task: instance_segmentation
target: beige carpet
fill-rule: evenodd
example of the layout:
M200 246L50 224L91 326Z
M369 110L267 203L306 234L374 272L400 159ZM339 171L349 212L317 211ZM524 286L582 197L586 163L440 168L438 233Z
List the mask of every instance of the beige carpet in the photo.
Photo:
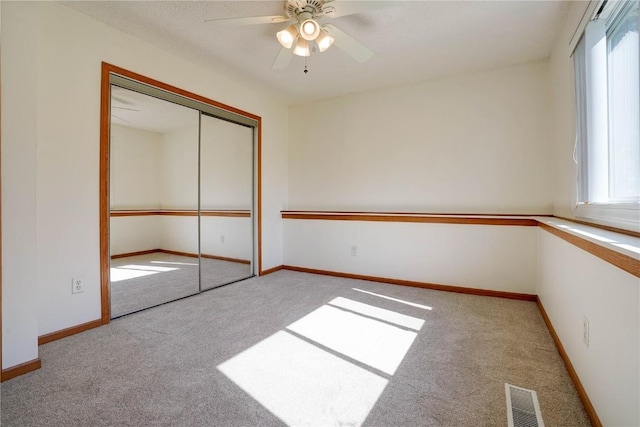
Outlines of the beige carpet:
M201 268L199 268L197 258L181 256L158 252L158 253L111 259L111 314L113 318L151 307L198 293L200 289L207 290L252 276L250 265L234 262L203 258ZM203 273L199 280L199 269Z
M590 424L535 303L459 294L283 271L260 278L254 278L115 320L111 324L41 346L42 369L2 384L2 426L221 426L340 425L393 426L506 426L505 382L537 391L545 424L549 426L584 426Z

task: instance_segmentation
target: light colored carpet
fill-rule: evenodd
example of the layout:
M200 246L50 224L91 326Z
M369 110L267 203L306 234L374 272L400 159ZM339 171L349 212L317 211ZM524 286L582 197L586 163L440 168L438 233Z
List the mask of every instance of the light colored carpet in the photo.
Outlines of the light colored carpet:
M220 286L236 281L247 278L252 276L251 266L248 264L239 263L206 258L202 258L202 265L201 288L203 290L211 289Z
M198 258L179 256L159 252L151 254L120 258L111 260L111 312L112 318L117 317L198 293L200 288L198 273ZM246 264L203 258L202 263L202 290L206 290L251 276L250 266Z
M587 426L588 419L535 303L452 293L283 271L260 278L254 278L118 319L105 326L41 346L42 369L3 383L2 392L2 426L275 426L286 425L451 426L506 426L505 382L536 390L546 426Z

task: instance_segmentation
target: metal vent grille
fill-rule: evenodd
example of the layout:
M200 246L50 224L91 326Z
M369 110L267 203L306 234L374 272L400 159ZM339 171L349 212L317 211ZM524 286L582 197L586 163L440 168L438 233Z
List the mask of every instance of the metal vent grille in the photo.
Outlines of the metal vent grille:
M536 392L535 391L507 384L505 384L506 397L507 401L507 414L509 427L544 427Z

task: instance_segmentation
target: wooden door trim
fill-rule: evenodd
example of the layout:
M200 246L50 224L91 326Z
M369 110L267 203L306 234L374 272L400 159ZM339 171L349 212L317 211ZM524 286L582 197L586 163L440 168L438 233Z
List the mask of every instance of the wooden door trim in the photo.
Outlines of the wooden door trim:
M261 159L262 155L262 121L261 117L234 107L202 96L106 62L102 62L101 76L100 129L100 182L99 186L100 206L100 245L101 293L101 323L106 325L110 322L109 267L110 263L109 244L109 222L110 218L109 185L110 104L110 75L115 74L196 101L255 120L257 124L255 128L257 132L257 208L257 250L258 254L257 265L257 273L260 274L262 269L262 187L261 183L262 173Z

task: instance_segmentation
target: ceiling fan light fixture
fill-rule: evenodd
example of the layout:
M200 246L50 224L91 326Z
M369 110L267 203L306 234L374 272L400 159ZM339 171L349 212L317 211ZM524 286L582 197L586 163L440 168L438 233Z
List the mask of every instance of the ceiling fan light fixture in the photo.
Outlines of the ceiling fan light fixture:
M299 37L297 41L293 50L293 53L298 56L300 56L307 57L311 55L309 43L308 41L301 37Z
M308 41L315 40L318 36L320 32L320 27L318 23L310 18L303 21L300 25L300 34L304 39Z
M291 25L283 30L276 33L276 36L280 44L284 47L288 49L292 47L296 39L298 33L297 29L295 25Z
M320 52L324 52L326 50L334 43L335 39L329 35L326 31L322 30L321 30L317 38L316 37L316 42L318 46Z

